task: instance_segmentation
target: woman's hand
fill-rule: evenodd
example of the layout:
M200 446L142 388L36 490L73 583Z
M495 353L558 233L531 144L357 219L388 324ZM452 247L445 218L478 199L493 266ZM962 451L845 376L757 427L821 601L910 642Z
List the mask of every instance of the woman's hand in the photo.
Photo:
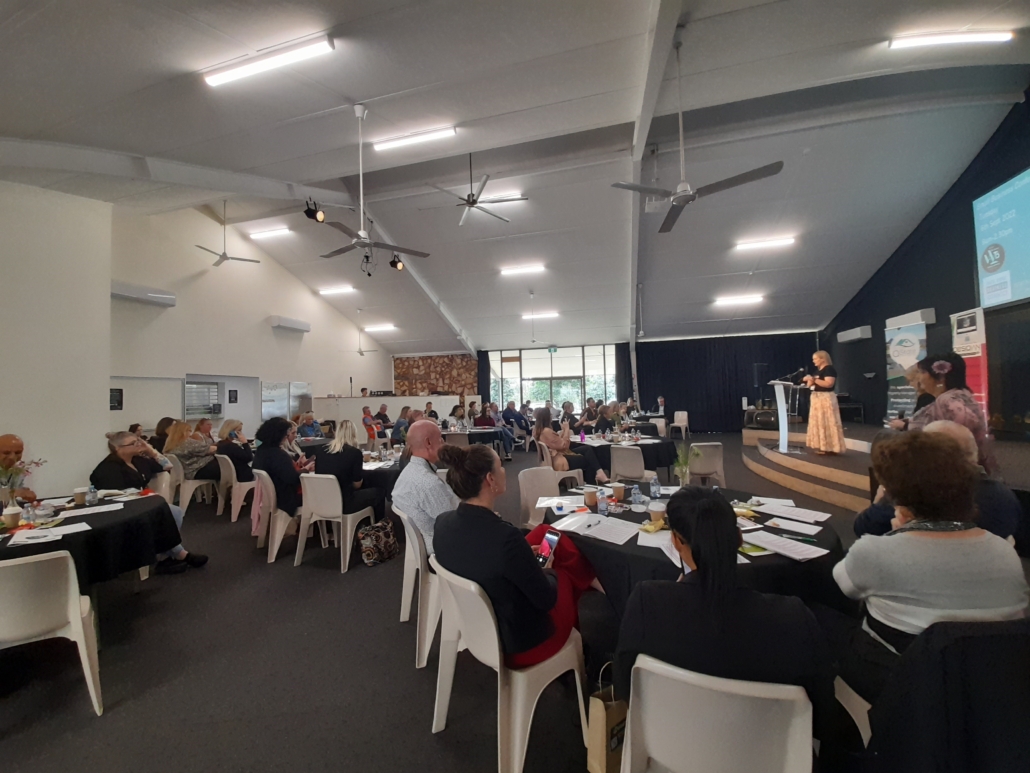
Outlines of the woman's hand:
M236 440L242 445L247 445L248 441L244 434L241 430L236 430Z
M803 377L802 382L806 385L810 385L814 384L815 379L812 375L807 375Z
M888 426L895 430L902 431L906 429L907 425L905 421L901 419L894 419L889 422Z

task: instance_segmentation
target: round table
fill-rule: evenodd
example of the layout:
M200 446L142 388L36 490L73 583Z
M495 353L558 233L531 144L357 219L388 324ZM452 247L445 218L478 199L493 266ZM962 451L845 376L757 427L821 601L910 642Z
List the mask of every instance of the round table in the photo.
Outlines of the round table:
M493 444L495 441L499 443L503 442L503 435L500 429L485 427L471 429L466 431L445 430L441 431L446 443L448 437L452 435L462 435L467 436L469 444Z
M370 470L363 469L362 474L363 488L376 488L382 490L385 497L391 497L393 488L400 473L400 462L394 461L391 466ZM322 439L313 439L300 445L306 456L311 457L324 452L327 445L333 441Z
M63 535L60 540L42 543L8 546L6 542L0 543L0 559L5 560L67 549L75 562L80 588L85 589L93 584L114 579L121 574L154 564L158 553L166 552L182 541L173 516L164 499L155 495L124 502L121 509L75 517L75 509L63 511L66 519L61 525L70 525L81 522L90 525L90 530ZM114 504L101 500L100 504Z
M635 432L638 432L642 435L652 437L658 437L659 435L657 425L649 422L642 421L635 424L623 425Z
M649 438L652 442L633 443L632 445L639 448L643 456L645 470L656 470L660 467L670 468L675 464L678 452L674 441L666 438L658 438L656 443L654 438ZM592 447L602 469L611 471L611 443L603 442L596 443L590 442L582 443L574 436L571 440L572 451L575 452L576 448L582 445L587 445Z
M854 606L843 594L832 577L832 569L845 555L838 535L828 523L823 522L821 531L814 536L818 546L829 550L828 554L802 563L778 554L747 557L750 563L738 565L738 575L741 583L761 592L798 596L807 602L818 602L849 612ZM639 546L635 537L620 545L572 533L566 533L594 568L600 583L617 614L621 618L630 594L637 583L647 580L676 580L682 571L658 548ZM612 516L634 522L641 522L648 517L646 513L635 513L628 509ZM752 496L748 493L722 489L728 500L747 501ZM560 518L549 508L545 514L545 522L552 523ZM756 514L755 522L764 523L770 517ZM768 532L778 534L792 533L767 527ZM641 490L647 491L645 483L640 482Z

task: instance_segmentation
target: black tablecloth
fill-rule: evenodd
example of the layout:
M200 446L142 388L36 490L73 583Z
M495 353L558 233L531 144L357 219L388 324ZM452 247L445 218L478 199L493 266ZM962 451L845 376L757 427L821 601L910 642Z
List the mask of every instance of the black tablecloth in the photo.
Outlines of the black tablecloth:
M382 490L385 497L391 497L394 486L400 473L400 467L399 462L395 462L389 467L362 471L363 488L376 488Z
M674 441L667 439L660 439L659 443L643 443L635 446L641 450L643 456L645 469L655 471L662 467L670 468L674 465L677 457L677 449ZM592 447L602 468L611 471L611 445L597 445ZM574 437L571 442L573 452L582 444Z
M738 565L738 575L741 583L762 592L797 596L808 602L818 602L846 611L853 611L853 605L841 592L832 577L832 568L845 556L840 540L832 527L824 521L822 530L815 536L818 546L831 551L826 555L802 563L776 554L764 556L747 556L751 563ZM623 546L571 533L567 533L593 567L616 613L621 617L631 592L637 583L647 580L676 580L681 572L660 549L639 546L634 536ZM637 513L627 510L613 516L639 523L647 518L647 513ZM747 501L752 495L743 492L722 490L729 500ZM545 514L545 521L550 524L559 519L550 508ZM756 521L764 523L769 517L758 514ZM770 528L770 532L780 534L792 533ZM641 490L646 491L645 483L640 482Z
M476 428L467 432L458 433L453 430L443 430L444 441L449 443L449 436L455 434L463 434L467 436L469 444L491 444L495 441L502 442L503 436L500 429L486 427L484 428Z
M91 526L90 530L68 534L56 541L10 547L5 540L0 543L0 559L5 560L67 549L75 562L80 588L84 591L89 585L113 579L119 575L155 563L157 554L168 551L182 541L171 511L161 496L150 496L125 502L122 509L76 517L69 515L61 525L83 522Z

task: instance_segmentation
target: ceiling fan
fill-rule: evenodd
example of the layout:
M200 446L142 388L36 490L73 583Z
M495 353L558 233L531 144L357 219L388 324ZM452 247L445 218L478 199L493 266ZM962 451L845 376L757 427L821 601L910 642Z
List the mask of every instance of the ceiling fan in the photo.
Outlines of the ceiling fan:
M370 239L368 232L363 229L355 231L345 224L335 221L328 221L328 225L343 233L352 239L352 243L320 256L324 258L332 258L343 254L355 249L364 248L366 252L372 248L381 248L416 257L427 258L430 254L407 248L381 242L375 242ZM359 104L354 106L355 113L359 121L359 180L360 204L359 227L365 223L364 209L363 182L363 157L362 126L366 113L364 105Z
M672 205L659 229L659 233L666 233L672 230L684 208L697 199L776 175L782 170L784 163L779 161L693 190L686 180L686 172L683 129L683 114L680 90L680 41L676 41L674 47L676 52L679 137L680 173L681 180L675 191L623 182L614 183L612 187L624 189L671 200Z
M534 292L530 290L531 310L530 318L531 324L531 344L539 344L550 347L552 344L549 342L540 341L535 338L535 306L534 302L535 296Z
M235 261L257 263L261 262L256 259L252 259L229 256L226 251L226 201L223 199L223 215L222 219L223 233L223 249L221 253L215 251L200 245L194 245L198 248L217 256L217 260L212 266L217 267L227 261Z
M461 202L454 206L464 206L465 210L459 221L459 226L463 225L472 209L476 209L509 224L510 220L482 206L483 202L494 204L529 200L524 195L499 196L482 198L482 194L491 175L484 175L481 180L477 189L473 190L472 163L472 154L469 153L469 194L463 197L439 186L430 184L432 188L456 198Z

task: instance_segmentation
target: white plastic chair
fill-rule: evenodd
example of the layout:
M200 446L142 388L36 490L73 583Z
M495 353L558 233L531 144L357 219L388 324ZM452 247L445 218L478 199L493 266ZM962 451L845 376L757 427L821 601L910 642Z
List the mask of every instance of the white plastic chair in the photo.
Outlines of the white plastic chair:
M719 442L692 443L689 449L697 449L702 454L698 457L691 459L689 467L691 485L694 485L695 478L699 479L702 486L710 485L714 483L725 488L726 484L723 460L723 444Z
M153 476L148 483L148 487L163 498L168 504L172 504L172 478L171 473L167 471L163 471Z
M263 470L254 469L256 482L261 489L257 543L257 549L263 548L267 541L268 547L268 563L274 562L282 541L294 520L289 514L278 508L274 485L269 475Z
M429 570L428 558L423 537L419 530L406 514L393 506L393 512L399 516L403 525L406 540L400 622L407 622L410 618L411 609L417 575L418 585L417 633L416 646L416 668L426 667L429 652L441 617L441 610L439 578Z
M468 433L456 432L451 432L445 434L445 442L452 445L462 447L468 447L469 445Z
M700 674L673 666L645 655L639 655L633 667L621 773L720 771L762 771L766 773L809 773L812 768L812 707L804 689L798 686L734 680Z
M315 522L324 521L332 523L334 542L341 552L341 574L349 570L349 561L354 536L358 523L366 518L372 523L375 519L374 508L367 507L355 513L345 514L343 510L343 501L338 479L332 475L306 473L301 475L303 502L300 509L300 522L295 560L295 567L302 563L309 527ZM341 529L344 533L341 540Z
M207 501L211 502L211 495L215 493L215 482L210 480L186 479L180 460L173 453L166 456L172 462L173 476L172 490L174 494L175 486L179 486L179 505L182 509L184 516L196 493L198 502L202 496L206 496Z
M434 555L429 559L440 580L443 612L436 704L432 732L440 732L445 728L456 663L459 637L476 659L498 672L498 773L522 773L523 765L535 706L543 690L559 676L571 670L575 675L583 740L586 747L588 730L582 688L585 671L580 633L573 628L565 645L551 658L539 664L522 669L509 669L505 665L492 604L484 591L478 584L449 572L438 563Z
M237 521L247 493L256 487L256 481L246 482L241 482L237 479L234 465L229 457L217 453L216 457L220 470L220 480L217 488L218 502L216 516L224 513L225 500L231 489L231 522Z
M555 478L553 471L543 467L535 467L520 471L518 478L520 497L520 504L521 524L533 528L542 523L544 519L545 510L534 506L540 497L555 497L560 495L558 482Z
M621 480L630 480L635 481L648 480L658 477L655 471L646 470L642 452L638 446L625 446L614 444L610 447L611 455L611 464L610 479L614 481Z
M558 483L566 479L570 479L574 480L577 486L582 487L584 484L583 471L579 469L561 471L553 469L552 452L547 446L541 443L537 447L540 466L551 469Z
M657 428L659 437L667 437L667 433L666 420L663 418L654 418L656 419L651 419L651 423L655 424Z
M90 598L80 594L74 562L68 551L56 551L37 555L0 561L0 629L0 650L36 641L58 637L72 640L76 644L93 707L98 716L103 714L96 633Z
M679 428L681 432L681 437L685 440L690 436L688 411L676 411L674 415L674 421L670 426L668 430L669 437L671 438L675 429Z

